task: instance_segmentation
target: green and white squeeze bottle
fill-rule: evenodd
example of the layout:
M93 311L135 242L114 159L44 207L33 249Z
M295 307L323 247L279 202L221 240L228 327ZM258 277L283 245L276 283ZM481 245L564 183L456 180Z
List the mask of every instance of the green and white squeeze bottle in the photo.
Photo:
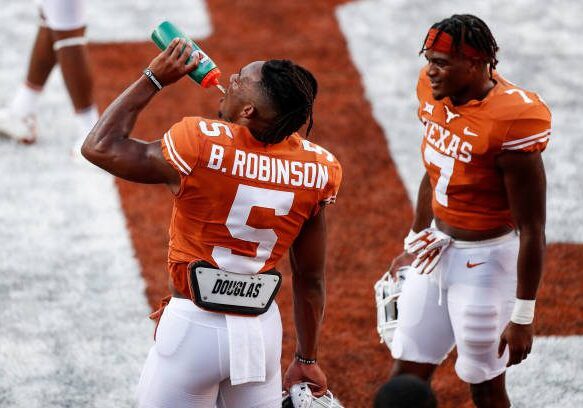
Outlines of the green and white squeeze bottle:
M170 43L175 38L184 38L190 43L193 49L193 53L198 52L201 56L198 67L193 71L188 74L194 81L200 84L203 88L207 88L211 86L216 86L221 92L225 92L224 88L220 85L219 80L221 73L219 69L212 59L193 41L171 22L164 21L153 31L151 37L153 41L161 50L165 50ZM192 56L187 61L188 64Z

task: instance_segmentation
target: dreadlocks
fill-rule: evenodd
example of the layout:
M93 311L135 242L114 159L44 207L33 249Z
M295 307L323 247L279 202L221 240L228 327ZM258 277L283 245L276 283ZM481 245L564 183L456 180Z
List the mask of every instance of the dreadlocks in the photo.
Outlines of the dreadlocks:
M312 110L318 87L316 79L308 70L288 60L270 60L265 62L261 70L262 76L260 84L264 93L268 96L273 103L277 114L274 124L259 136L259 140L268 144L274 144L280 142L301 128L309 118L309 122L306 132L307 137L313 125Z
M438 29L438 34L435 40L436 42L442 31L448 33L453 38L453 47L456 52L461 52L462 44L468 44L480 53L488 64L490 79L492 79L493 72L498 62L496 55L499 48L490 30L484 21L474 15L466 14L456 14L435 24L431 28ZM427 36L424 41L420 54L427 50L426 44Z

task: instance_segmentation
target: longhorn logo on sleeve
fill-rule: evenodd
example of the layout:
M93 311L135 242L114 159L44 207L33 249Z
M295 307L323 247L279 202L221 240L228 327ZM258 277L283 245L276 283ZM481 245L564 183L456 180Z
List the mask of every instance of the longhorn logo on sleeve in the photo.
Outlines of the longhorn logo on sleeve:
M460 114L453 113L448 107L447 105L444 105L447 117L446 119L446 123L449 124L452 120L461 116Z

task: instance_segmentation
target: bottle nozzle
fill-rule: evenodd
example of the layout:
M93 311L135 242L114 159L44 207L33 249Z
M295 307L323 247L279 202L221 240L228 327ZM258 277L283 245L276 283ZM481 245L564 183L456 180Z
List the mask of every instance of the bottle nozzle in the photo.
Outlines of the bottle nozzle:
M200 83L203 88L207 88L214 85L215 86L219 85L219 79L221 75L221 74L220 70L216 67L212 69L205 75L205 76Z
M226 92L226 91L224 87L222 85L218 84L216 86L224 95Z

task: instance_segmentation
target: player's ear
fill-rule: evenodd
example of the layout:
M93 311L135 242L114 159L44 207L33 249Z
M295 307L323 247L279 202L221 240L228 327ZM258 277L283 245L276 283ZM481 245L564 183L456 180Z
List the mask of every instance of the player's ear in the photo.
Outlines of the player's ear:
M256 113L256 109L254 105L250 104L245 104L242 109L240 113L240 117L248 119L252 118Z
M470 70L474 72L482 72L484 68L484 62L482 59L476 58L472 58L468 59L470 66Z

